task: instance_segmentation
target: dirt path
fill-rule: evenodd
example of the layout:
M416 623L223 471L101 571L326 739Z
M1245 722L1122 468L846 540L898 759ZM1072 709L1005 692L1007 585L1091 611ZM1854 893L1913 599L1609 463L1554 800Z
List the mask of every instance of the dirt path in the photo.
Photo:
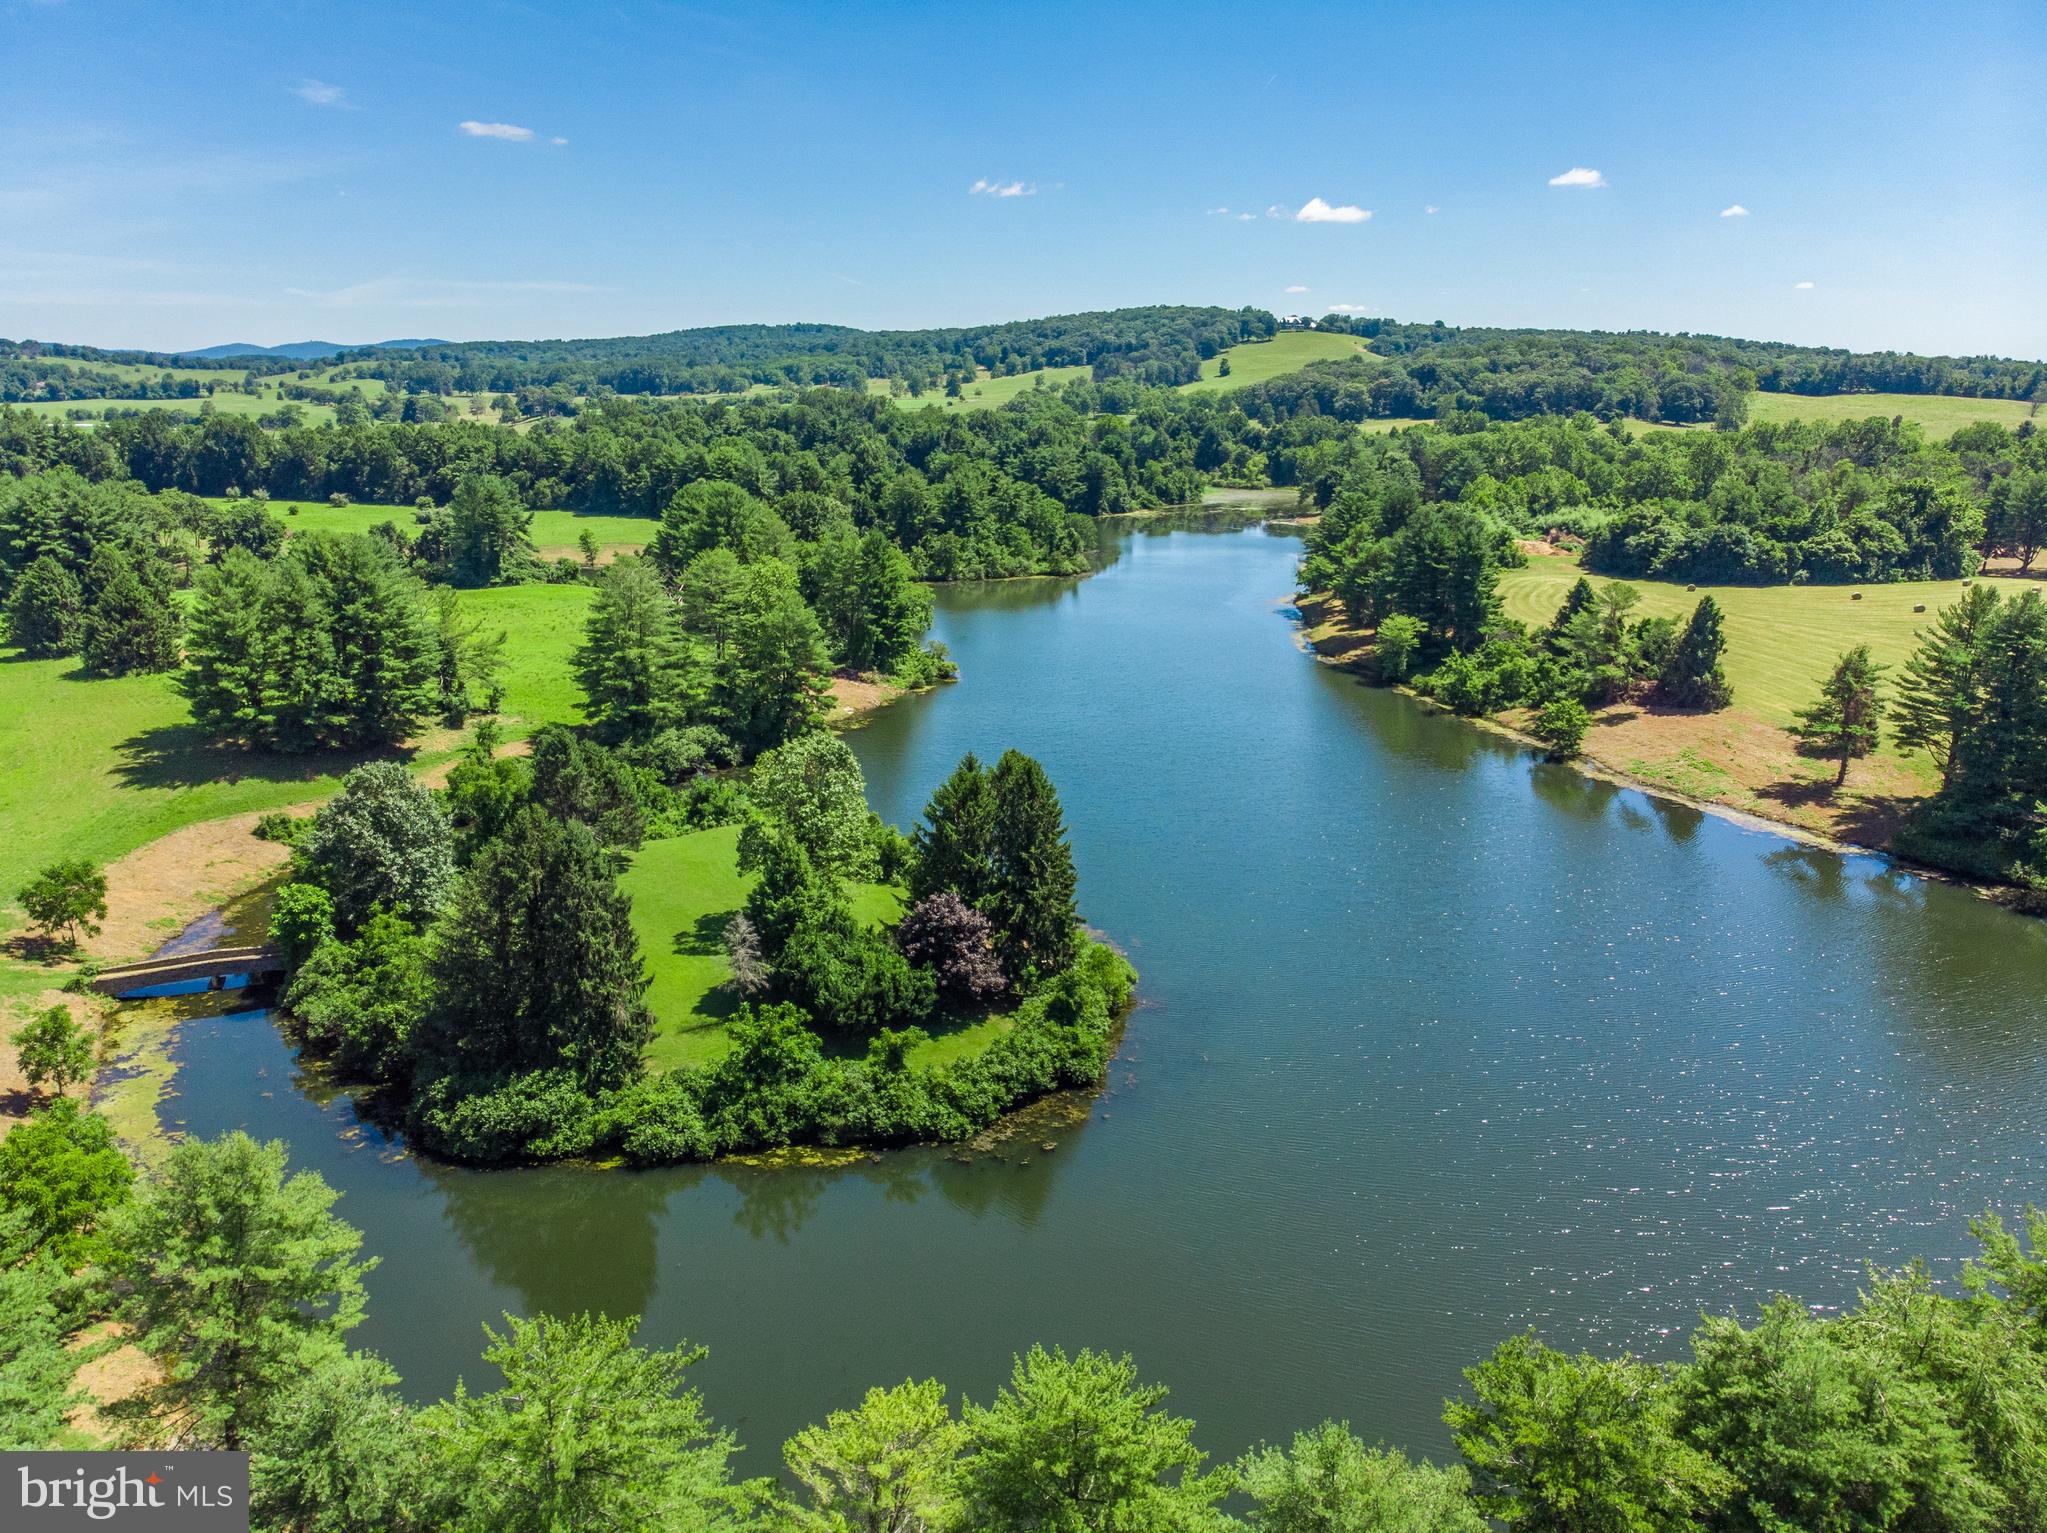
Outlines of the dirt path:
M288 862L289 849L277 843L259 839L252 833L262 814L251 812L186 826L131 852L108 867L108 912L99 934L82 944L88 955L106 962L125 962L143 958L198 917L262 882ZM311 814L314 805L306 804L284 811L294 815Z

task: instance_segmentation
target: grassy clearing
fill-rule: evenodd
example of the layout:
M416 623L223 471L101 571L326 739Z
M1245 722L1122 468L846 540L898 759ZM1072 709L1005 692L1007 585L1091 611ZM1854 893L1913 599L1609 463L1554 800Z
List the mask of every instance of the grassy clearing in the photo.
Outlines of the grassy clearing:
M1960 428L1981 421L1991 421L2014 429L2033 412L2033 406L2025 401L1882 393L1867 393L1820 397L1758 392L1749 397L1749 420L1756 422L1807 420L1829 423L1897 415L1920 426L1930 440L1943 441Z
M1630 580L1642 597L1636 613L1684 620L1703 594L1711 594L1724 611L1727 643L1725 666L1739 705L1778 725L1789 724L1797 710L1813 702L1819 683L1845 649L1866 642L1879 662L1895 669L1914 652L1917 632L1963 592L1959 581L1840 586L1836 585L1702 587L1693 592L1676 583ZM1580 572L1576 560L1538 556L1525 568L1506 571L1500 591L1507 616L1532 624L1547 624ZM1592 575L1595 586L1608 583L1605 577Z
M1066 367L1051 367L999 377L981 376L976 382L969 384L961 397L949 398L941 392L928 392L915 398L908 394L893 394L889 380L868 380L869 393L891 394L897 404L914 409L936 405L950 412L999 407L1037 388L1056 389L1072 381L1082 381L1091 377L1091 370L1086 364Z
M654 981L647 997L656 1019L656 1033L646 1057L657 1070L715 1062L728 1048L724 1025L739 1003L730 992L719 989L730 973L722 948L723 927L743 905L755 879L736 870L738 827L727 826L646 844L620 883L633 900L633 924ZM901 891L891 887L861 884L851 892L854 916L870 927L894 921L901 911ZM942 1043L958 1052L979 1046L956 1043L973 1028L926 1046L935 1050Z
M61 855L83 855L105 863L178 828L203 820L327 797L358 758L272 756L215 747L198 730L172 675L88 679L77 660L34 661L0 650L0 798L9 832L0 842L0 901L8 900L35 870ZM568 669L593 590L580 585L524 586L462 593L461 600L493 631L506 631L505 706L514 735L542 722L579 719L581 698ZM412 759L423 766L449 755L455 742L445 731L431 731Z
M1182 392L1218 392L1236 389L1294 372L1314 362L1338 360L1369 352L1364 340L1355 336L1315 331L1285 331L1266 341L1252 342L1229 348L1221 355L1229 360L1231 372L1226 376L1221 375L1221 358L1209 359L1203 363L1201 380L1181 386Z
M535 510L530 529L535 548L544 558L581 557L577 542L582 532L590 531L602 549L617 551L643 549L651 540L659 524L653 518L586 514L563 510ZM345 534L366 532L379 523L390 521L409 533L417 532L416 508L410 506L358 503L336 508L323 502L268 501L268 510L283 521L288 531L328 531Z

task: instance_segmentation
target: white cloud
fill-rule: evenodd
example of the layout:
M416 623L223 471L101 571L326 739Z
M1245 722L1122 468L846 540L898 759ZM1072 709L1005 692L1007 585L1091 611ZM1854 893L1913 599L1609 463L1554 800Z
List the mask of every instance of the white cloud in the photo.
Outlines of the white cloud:
M1340 223L1347 224L1364 222L1372 216L1371 212L1354 205L1333 206L1318 196L1312 198L1293 215L1295 221L1307 223Z
M1575 166L1565 172L1550 178L1547 184L1553 187L1578 188L1601 188L1608 185L1602 174L1596 169Z
M1743 205L1736 203L1722 210L1719 215L1722 218L1732 218L1749 216L1749 210Z
M1815 283L1811 281L1801 281L1794 284L1796 290L1809 290L1814 289Z
M555 136L550 139L550 143L555 146L566 146L569 142L568 138L561 136Z
M983 178L977 180L969 189L970 194L1004 198L1025 197L1035 195L1038 189L1036 184L1019 180L996 182Z
M530 141L535 137L534 130L526 127L505 123L482 122L474 120L464 120L458 124L459 131L470 136L520 142Z
M1237 221L1255 221L1256 215L1250 212L1241 212L1235 215Z
M1327 311L1333 313L1343 313L1347 314L1368 312L1367 306L1361 304L1338 303L1327 305Z
M1208 216L1219 216L1228 215L1231 210L1225 206L1219 206L1205 210Z
M1429 204L1424 206L1424 213L1427 215L1434 215L1440 211L1439 205Z
M1276 219L1284 219L1291 216L1286 208L1276 205L1269 205L1265 212L1266 217Z
M1284 290L1287 294L1297 294L1309 292L1309 288L1303 285L1295 284L1286 286Z
M290 92L309 104L320 106L345 106L345 88L308 77Z

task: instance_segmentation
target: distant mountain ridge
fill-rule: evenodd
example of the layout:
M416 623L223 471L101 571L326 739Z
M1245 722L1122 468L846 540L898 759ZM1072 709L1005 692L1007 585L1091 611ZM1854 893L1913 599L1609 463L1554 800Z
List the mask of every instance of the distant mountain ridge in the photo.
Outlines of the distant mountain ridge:
M427 338L407 338L349 345L320 341L306 341L267 346L241 342L229 343L198 349L168 353L173 356L212 360L249 356L277 357L293 360L310 360L336 355L344 351L375 349L413 349L450 344L442 340Z

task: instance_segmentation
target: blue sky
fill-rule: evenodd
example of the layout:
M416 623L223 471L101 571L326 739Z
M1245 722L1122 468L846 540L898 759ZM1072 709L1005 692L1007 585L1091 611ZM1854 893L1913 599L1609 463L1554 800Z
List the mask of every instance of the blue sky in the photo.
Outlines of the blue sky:
M1456 323L1690 330L1841 345L2047 356L2047 9L2031 0L1985 5L856 5L116 3L112 0L0 0L0 335L172 348L238 340L603 336L736 321L825 320L867 326L960 324L1158 301L1320 310L1333 306Z

